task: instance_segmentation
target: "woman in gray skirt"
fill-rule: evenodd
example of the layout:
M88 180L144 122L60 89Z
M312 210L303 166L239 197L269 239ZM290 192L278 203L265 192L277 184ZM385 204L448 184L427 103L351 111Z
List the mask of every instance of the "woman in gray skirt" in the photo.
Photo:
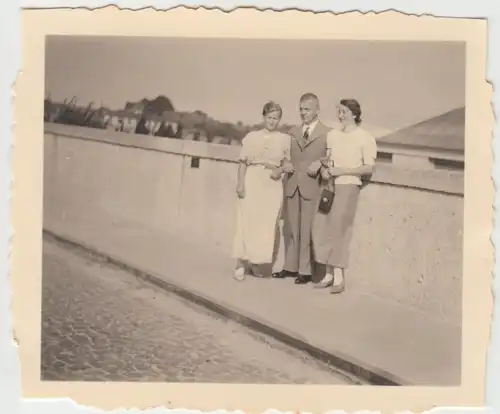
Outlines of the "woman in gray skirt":
M314 219L312 236L314 249L315 261L326 266L326 274L323 280L315 286L318 288L331 288L330 293L342 293L345 289L344 271L348 266L349 246L359 193L362 182L360 177L372 174L377 152L376 141L372 135L360 127L361 121L361 106L355 99L342 99L338 107L338 118L342 127L330 131L327 136L327 144L328 156L321 170L321 177L332 186L335 194L332 206L328 213L317 211Z

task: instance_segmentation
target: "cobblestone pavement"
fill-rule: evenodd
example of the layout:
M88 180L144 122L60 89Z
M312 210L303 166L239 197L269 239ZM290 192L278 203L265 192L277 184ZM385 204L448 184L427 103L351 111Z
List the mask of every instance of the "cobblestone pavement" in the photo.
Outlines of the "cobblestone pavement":
M271 339L257 334L233 322L228 322L212 315L207 311L141 281L132 275L50 241L44 241L43 248L42 345L42 379L51 380L204 382L353 384L352 379L301 353Z

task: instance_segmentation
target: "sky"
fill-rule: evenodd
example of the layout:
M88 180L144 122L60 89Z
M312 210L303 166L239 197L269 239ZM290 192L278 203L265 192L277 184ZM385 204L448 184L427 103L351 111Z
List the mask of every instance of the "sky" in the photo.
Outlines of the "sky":
M81 105L93 101L113 109L122 109L127 101L137 101L145 97L151 99L161 94L170 98L176 110L183 111L202 110L217 120L252 124L260 122L262 107L269 99L278 102L284 111L282 123L299 123L298 102L300 95L306 92L314 92L319 96L321 104L321 119L331 124L336 118L335 106L341 98L356 98L361 103L364 123L375 131L391 132L465 105L465 44L457 42L426 42L311 40L197 39L130 37L50 36L46 43L45 85L46 95L50 94L52 100L62 101L75 95Z

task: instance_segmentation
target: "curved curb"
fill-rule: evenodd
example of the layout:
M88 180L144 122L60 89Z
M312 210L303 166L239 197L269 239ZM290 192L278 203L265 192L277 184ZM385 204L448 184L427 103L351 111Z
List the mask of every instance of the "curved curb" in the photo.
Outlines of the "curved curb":
M340 352L331 352L318 348L296 334L256 316L239 310L233 306L220 301L216 301L200 293L182 286L177 282L171 282L167 278L156 273L145 269L140 269L120 258L112 256L65 235L60 235L47 229L43 229L43 235L57 242L77 249L120 268L147 282L207 309L219 315L256 331L270 336L290 346L306 353L314 358L355 376L371 385L386 386L409 386L413 384L379 368L372 366Z

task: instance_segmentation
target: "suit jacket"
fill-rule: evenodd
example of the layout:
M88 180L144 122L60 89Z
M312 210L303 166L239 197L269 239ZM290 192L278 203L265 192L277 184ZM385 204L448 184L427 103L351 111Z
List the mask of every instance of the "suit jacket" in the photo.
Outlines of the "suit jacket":
M326 156L326 138L327 134L331 129L320 122L318 122L306 142L303 138L302 127L298 126L292 128L289 133L292 137L291 142L291 162L294 168L294 173L288 175L285 179L285 196L292 197L298 189L302 197L306 199L313 199L319 196L321 191L319 174L320 164L320 159ZM317 173L315 177L308 176L308 171L313 163L317 163Z

